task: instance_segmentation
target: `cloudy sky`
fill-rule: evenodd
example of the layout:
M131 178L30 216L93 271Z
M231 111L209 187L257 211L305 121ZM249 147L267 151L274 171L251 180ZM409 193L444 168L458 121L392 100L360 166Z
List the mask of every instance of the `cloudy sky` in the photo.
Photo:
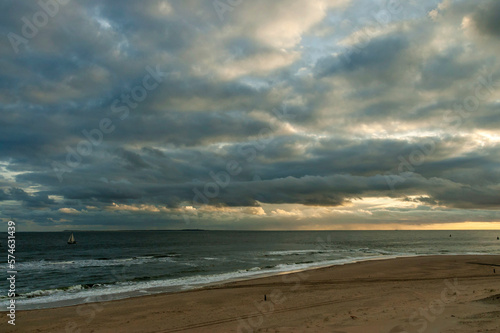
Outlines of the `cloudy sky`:
M282 0L85 1L45 0L40 2L12 0L0 3L2 41L0 51L0 220L16 219L19 230L40 231L92 229L409 229L500 228L500 131L500 1L384 0Z

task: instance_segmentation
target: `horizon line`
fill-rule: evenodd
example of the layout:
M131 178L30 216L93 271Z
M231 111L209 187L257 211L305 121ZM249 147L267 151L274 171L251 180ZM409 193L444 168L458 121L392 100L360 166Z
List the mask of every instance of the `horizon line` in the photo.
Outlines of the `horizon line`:
M458 231L500 231L500 229L391 229L393 230L385 229L333 229L329 230L325 229L317 230L318 229L304 230L299 230L293 229L285 230L281 229L271 230L238 229L107 229L103 230L87 229L64 229L66 230L39 231L16 231L16 233L35 232L39 233L54 232L121 232L144 231L152 232L155 231L183 231L188 232L211 231L229 231L262 232L321 232L344 231L451 231L449 232Z

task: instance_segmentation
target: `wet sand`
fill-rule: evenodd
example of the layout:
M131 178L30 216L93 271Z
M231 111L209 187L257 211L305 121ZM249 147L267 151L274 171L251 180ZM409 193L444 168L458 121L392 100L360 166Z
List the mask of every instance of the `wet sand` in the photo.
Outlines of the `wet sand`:
M402 258L364 262L318 269L211 286L206 288L170 294L163 294L52 309L21 311L16 312L16 326L7 325L7 316L3 313L4 320L0 325L0 332L273 332L388 333L439 332L500 332L500 256L471 256L437 256Z

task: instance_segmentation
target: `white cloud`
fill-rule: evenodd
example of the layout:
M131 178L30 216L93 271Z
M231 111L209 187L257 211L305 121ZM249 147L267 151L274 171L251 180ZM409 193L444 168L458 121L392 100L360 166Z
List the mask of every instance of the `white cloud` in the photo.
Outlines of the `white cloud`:
M80 214L81 212L73 208L69 208L65 207L66 208L60 208L58 211L65 214Z

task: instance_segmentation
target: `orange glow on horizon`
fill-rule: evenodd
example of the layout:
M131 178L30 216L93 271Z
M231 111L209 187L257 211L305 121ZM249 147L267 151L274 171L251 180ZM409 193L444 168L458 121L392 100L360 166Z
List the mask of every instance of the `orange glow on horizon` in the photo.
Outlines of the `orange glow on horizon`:
M432 223L417 225L413 225L397 223L383 224L365 224L361 223L351 224L325 225L304 226L297 229L298 230L342 230L500 230L500 222L459 222L455 223Z

